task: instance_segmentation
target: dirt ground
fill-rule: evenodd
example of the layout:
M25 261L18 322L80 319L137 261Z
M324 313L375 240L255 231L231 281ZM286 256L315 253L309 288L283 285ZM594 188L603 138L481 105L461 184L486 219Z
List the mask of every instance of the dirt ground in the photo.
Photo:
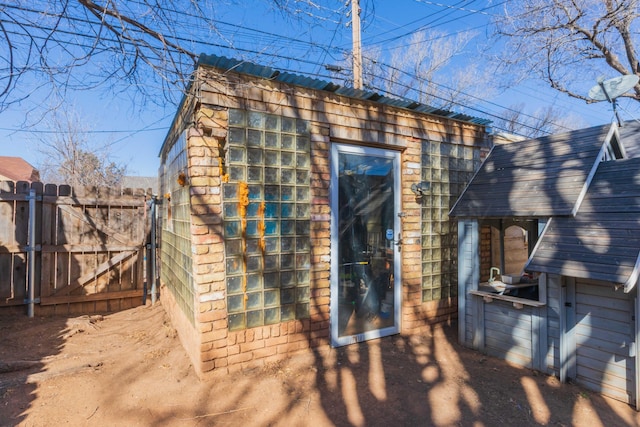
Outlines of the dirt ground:
M495 426L499 425L600 426L635 426L640 424L639 414L626 404L605 398L573 385L561 385L556 379L479 354L458 345L455 326L435 327L430 334L411 338L397 336L332 350L324 354L311 351L281 363L250 372L240 372L205 382L198 380L161 305L133 309L105 316L85 316L74 318L28 318L24 316L0 316L0 426L216 426L221 425L240 426Z

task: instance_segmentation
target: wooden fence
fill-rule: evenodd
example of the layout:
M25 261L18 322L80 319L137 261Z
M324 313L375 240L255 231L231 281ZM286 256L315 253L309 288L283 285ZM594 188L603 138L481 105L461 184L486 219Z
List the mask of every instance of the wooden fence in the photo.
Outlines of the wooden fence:
M151 199L151 190L138 189L92 188L72 189L68 186L36 183L1 181L0 186L0 308L14 306L29 306L39 315L107 312L121 310L142 304L145 293L145 257L151 221L147 202ZM29 291L29 280L33 281L33 300ZM30 220L34 238L30 239ZM35 216L30 213L30 206L34 207ZM35 203L30 201L35 195Z

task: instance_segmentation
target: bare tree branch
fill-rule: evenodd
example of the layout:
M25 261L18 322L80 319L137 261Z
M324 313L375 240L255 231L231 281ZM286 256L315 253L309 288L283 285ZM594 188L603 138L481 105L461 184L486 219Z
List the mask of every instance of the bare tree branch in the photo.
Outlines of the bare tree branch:
M49 132L34 134L38 150L42 158L42 163L39 167L42 180L49 183L63 183L75 186L117 186L126 172L126 165L118 163L111 159L110 150L110 144L92 145L87 137L88 129L86 123L72 107L59 108L57 106L47 122Z
M573 117L567 115L555 108L550 106L541 108L536 110L531 113L525 113L526 104L521 104L512 105L502 113L502 118L494 120L492 126L499 131L527 138L533 138L575 128L581 126L580 119Z
M447 109L469 101L469 95L482 89L486 93L490 80L472 65L454 72L447 68L456 57L460 56L469 42L475 35L470 32L464 32L452 37L445 38L441 32L423 31L414 34L405 48L393 50L389 66L378 59L383 55L379 50L368 50L364 56L365 70L365 79L369 86L381 88L387 93L411 98L423 103Z
M0 1L0 112L12 105L31 98L36 106L51 96L63 96L70 91L101 87L116 94L125 93L142 106L148 101L161 105L178 102L189 81L199 54L226 51L243 58L252 59L267 51L272 55L291 48L290 43L275 50L273 46L241 50L240 46L251 42L235 40L245 38L248 29L218 20L216 15L228 5L239 7L239 0L20 0ZM282 16L291 18L291 24L307 31L312 26L322 25L337 15L336 23L341 23L344 4L336 2L336 9L326 6L329 2L317 2L309 0L284 0L274 3L270 0L260 0L254 4L265 10L278 10ZM321 49L318 44L310 43L305 47L301 42L296 49ZM33 86L39 87L39 95L32 91ZM307 55L291 55L302 58Z
M505 3L504 15L496 20L496 35L508 42L500 59L506 73L517 73L517 78L536 77L544 81L552 88L575 98L591 102L586 93L600 75L607 75L613 77L617 75L640 74L637 50L640 24L639 18L638 0L524 0ZM621 96L640 101L640 83L632 91Z

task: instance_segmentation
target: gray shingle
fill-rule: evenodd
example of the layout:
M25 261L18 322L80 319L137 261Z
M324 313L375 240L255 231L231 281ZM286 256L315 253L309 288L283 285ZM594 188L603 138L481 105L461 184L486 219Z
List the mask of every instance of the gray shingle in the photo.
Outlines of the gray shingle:
M588 183L588 177L597 162L611 125L605 125L529 140L494 146L488 157L452 209L450 215L456 217L485 218L532 217L543 218L558 215L571 215L576 209L582 193Z
M558 217L552 219L534 251L525 269L532 271L553 273L567 276L600 280L623 284L627 287L633 287L637 278L637 262L640 248L640 158L601 162L576 217Z

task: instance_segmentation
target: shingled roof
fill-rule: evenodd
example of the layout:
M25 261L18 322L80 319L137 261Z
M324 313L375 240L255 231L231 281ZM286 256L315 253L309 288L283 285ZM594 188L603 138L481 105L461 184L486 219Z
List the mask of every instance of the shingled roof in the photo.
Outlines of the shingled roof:
M36 182L40 181L39 171L30 164L20 157L4 156L0 156L0 180Z
M548 222L525 267L526 271L550 273L571 277L597 280L623 285L626 293L637 284L640 273L640 124L626 123L620 128L614 123L536 139L495 146L450 212L451 216L482 219L511 218L542 218Z
M624 285L625 293L634 287L638 279L640 257L640 158L601 162L576 217L553 217L546 227L525 268L529 271L552 273L573 277L600 280Z
M550 136L494 146L478 171L452 209L450 215L454 217L487 218L510 218L517 217L544 218L557 215L574 215L586 191L599 161L603 158L609 144L617 147L617 127L613 125L604 125Z

